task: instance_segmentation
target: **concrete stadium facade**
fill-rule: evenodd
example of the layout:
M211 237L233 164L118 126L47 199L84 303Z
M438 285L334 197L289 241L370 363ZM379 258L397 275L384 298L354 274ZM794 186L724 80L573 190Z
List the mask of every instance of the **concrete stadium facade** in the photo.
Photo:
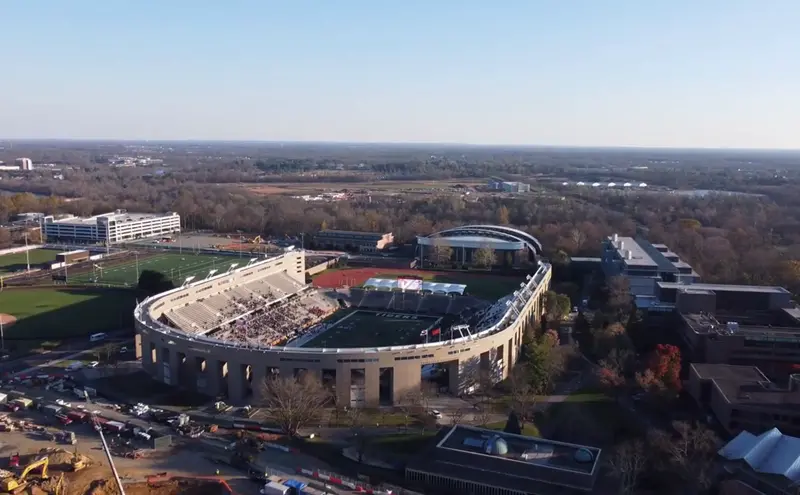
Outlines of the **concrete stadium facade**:
M420 390L422 379L421 366L437 363L447 370L450 392L455 394L468 393L488 374L494 382L503 379L517 360L525 331L536 323L541 316L544 294L550 285L551 269L549 264L541 263L514 294L501 318L492 326L470 336L446 341L393 347L363 348L247 347L230 342L194 334L165 325L158 320L166 311L215 294L234 286L250 282L282 271L298 281L305 281L304 252L289 253L197 281L144 300L135 308L136 353L145 371L160 381L204 393L214 397L226 397L231 404L243 404L258 396L264 379L270 376L295 376L299 370L332 377L337 403L357 407L374 406L387 396L390 403L399 403L407 393ZM362 377L354 385L353 376Z

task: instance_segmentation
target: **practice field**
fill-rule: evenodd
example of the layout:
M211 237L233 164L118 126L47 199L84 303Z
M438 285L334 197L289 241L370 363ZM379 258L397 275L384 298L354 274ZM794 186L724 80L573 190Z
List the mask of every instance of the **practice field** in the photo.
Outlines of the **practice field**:
M130 327L132 323L132 315L136 300L134 292L124 290L94 289L65 288L46 288L4 289L0 294L0 313L8 314L16 318L16 322L3 329L7 346L15 340L48 340L82 336L97 332L110 331Z
M523 277L480 274L465 272L443 272L407 269L369 267L365 268L352 268L327 270L314 277L313 282L315 286L323 288L335 288L345 286L358 287L363 285L369 278L378 278L395 279L399 277L409 277L420 278L426 281L432 282L462 284L467 286L465 294L484 299L498 299L519 289L519 284L524 281Z
M238 258L186 253L163 253L149 256L140 255L138 263L133 259L120 264L105 264L101 262L95 264L89 271L69 276L69 283L96 284L101 286L124 287L135 287L138 282L138 276L144 270L152 270L162 273L172 280L174 284L179 285L189 276L205 277L211 269L227 270L231 263L239 262Z
M27 259L28 257L32 268L43 263L50 263L55 262L56 254L61 252L57 250L41 249L33 249L28 252L27 257L25 252L19 253L8 254L0 256L0 276L27 269Z
M422 342L420 334L423 330L432 329L441 323L442 318L412 314L355 310L345 315L328 330L305 343L302 347L323 348L385 347L390 346L406 345Z

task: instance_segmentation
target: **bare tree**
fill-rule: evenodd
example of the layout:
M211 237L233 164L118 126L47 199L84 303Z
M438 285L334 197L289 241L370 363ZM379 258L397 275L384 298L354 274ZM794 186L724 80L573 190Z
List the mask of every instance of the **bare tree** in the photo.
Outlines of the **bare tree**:
M114 355L117 353L119 347L117 343L110 342L103 345L100 349L100 357L103 359L97 359L107 363L109 363Z
M450 415L451 417L450 421L453 426L460 424L463 420L465 415L465 410L462 408L458 408L452 411Z
M408 429L411 417L420 408L421 393L417 391L409 391L399 399L398 405L403 415L404 421L404 427Z
M472 255L472 263L475 267L482 268L487 268L491 267L494 263L495 257L495 252L491 247L485 246L475 250Z
M367 447L368 439L365 429L366 416L362 408L350 408L347 412L347 418L352 436L354 437L358 457L357 461L361 463Z
M317 419L329 399L329 393L315 376L309 373L304 373L297 377L278 377L265 379L261 387L260 393L273 419L279 426L283 432L290 436L296 435L298 430Z
M531 420L536 403L537 393L536 389L532 385L530 379L530 371L525 364L520 364L511 371L509 379L512 400L511 409L516 412L520 425L520 429L523 430L526 422Z
M641 440L637 439L620 444L606 460L611 473L619 482L619 493L623 495L633 493L638 483L639 478L647 465L647 461L646 450L644 444Z
M479 404L476 406L475 421L481 426L486 426L490 422L491 418L491 410L489 406L485 404Z
M666 456L666 466L669 471L682 478L687 486L691 486L697 493L708 489L713 481L713 470L715 459L715 453L719 445L719 440L713 431L701 424L693 425L687 422L674 421L672 425L673 433L662 433L653 435L653 443L657 445Z
M444 243L444 241L439 238L435 238L431 250L431 258L435 265L447 265L450 263L453 253L452 248Z

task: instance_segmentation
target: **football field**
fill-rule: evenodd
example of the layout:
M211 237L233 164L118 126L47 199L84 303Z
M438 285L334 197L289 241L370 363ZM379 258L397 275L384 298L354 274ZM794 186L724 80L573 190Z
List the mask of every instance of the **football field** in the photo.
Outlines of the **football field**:
M140 273L145 270L150 270L160 272L173 281L174 285L180 285L188 276L205 277L209 271L215 269L221 271L227 270L232 263L239 262L238 258L223 256L219 256L185 253L163 253L150 256L139 255L138 264L135 258L121 263L105 264L101 261L93 264L90 271L68 276L69 283L92 284L115 287L136 287Z
M422 331L435 328L441 323L442 318L430 316L393 312L380 312L360 310L355 310L341 317L332 327L305 343L302 347L322 348L320 347L336 348L381 347L413 344L425 341L420 335Z

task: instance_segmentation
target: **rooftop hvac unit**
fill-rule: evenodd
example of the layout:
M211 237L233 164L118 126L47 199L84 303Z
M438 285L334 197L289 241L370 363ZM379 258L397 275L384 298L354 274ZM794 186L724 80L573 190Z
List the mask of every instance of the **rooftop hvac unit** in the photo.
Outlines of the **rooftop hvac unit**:
M616 243L618 242L618 234L616 233L614 234L613 235L613 242Z
M619 244L619 249L623 251L624 253L624 241L620 241Z
M626 260L632 260L632 251L630 250L626 250L625 253Z

